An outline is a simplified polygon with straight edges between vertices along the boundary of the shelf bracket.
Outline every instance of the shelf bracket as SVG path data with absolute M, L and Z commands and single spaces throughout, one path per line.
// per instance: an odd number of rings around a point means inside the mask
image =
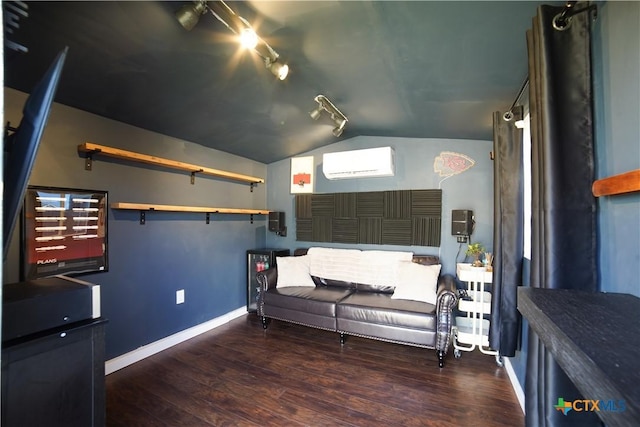
M 146 212 L 144 210 L 140 210 L 140 225 L 144 225 L 146 221 Z
M 92 170 L 93 156 L 94 154 L 98 154 L 102 151 L 98 149 L 95 150 L 87 151 L 85 157 L 85 170 L 90 171 Z
M 190 181 L 193 186 L 195 183 L 195 177 L 196 173 L 203 172 L 203 169 L 199 169 L 199 170 L 191 172 L 191 181 Z
M 253 192 L 254 187 L 256 184 L 252 182 L 250 184 L 250 192 Z
M 250 214 L 250 223 L 253 224 L 254 222 L 254 215 L 252 214 Z
M 210 224 L 210 214 L 208 211 L 206 214 L 206 224 Z

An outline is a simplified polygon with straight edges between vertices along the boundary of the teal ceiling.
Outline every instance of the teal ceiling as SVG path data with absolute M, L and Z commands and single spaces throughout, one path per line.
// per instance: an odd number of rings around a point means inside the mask
M 358 135 L 428 138 L 492 139 L 492 111 L 509 109 L 527 76 L 526 32 L 539 2 L 515 1 L 273 1 L 227 2 L 232 9 L 253 24 L 259 33 L 292 68 L 286 81 L 277 81 L 250 51 L 239 51 L 227 28 L 208 13 L 191 32 L 184 30 L 174 18 L 174 11 L 187 2 L 126 1 L 122 2 L 27 2 L 30 14 L 8 38 L 28 48 L 28 54 L 5 48 L 5 85 L 28 93 L 60 49 L 70 47 L 56 100 L 61 103 L 136 126 L 263 162 L 268 163 Z M 314 97 L 325 94 L 350 120 L 340 139 L 333 136 L 330 121 L 313 121 L 308 114 L 315 106 Z

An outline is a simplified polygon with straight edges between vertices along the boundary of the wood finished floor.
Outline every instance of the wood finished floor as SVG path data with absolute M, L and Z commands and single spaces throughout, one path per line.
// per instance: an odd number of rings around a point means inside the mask
M 496 366 L 494 358 L 475 351 L 455 359 L 450 351 L 443 369 L 438 369 L 435 351 L 352 337 L 340 347 L 338 334 L 272 320 L 266 333 L 254 313 L 247 315 L 107 376 L 107 426 L 116 426 L 423 426 L 524 426 L 524 418 L 505 370 Z

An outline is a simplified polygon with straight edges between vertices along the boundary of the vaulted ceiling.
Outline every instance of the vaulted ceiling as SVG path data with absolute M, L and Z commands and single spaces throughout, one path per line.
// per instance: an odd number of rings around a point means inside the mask
M 492 111 L 509 109 L 527 76 L 526 32 L 539 2 L 515 1 L 268 1 L 226 2 L 235 12 L 246 19 L 292 69 L 284 82 L 276 79 L 253 52 L 240 50 L 230 31 L 210 14 L 204 15 L 192 32 L 184 30 L 173 15 L 185 2 L 125 1 L 36 2 L 28 2 L 28 17 L 19 19 L 20 27 L 7 37 L 28 49 L 27 53 L 5 48 L 5 85 L 29 93 L 58 52 L 68 45 L 69 52 L 55 101 L 132 125 L 266 163 L 286 158 L 336 141 L 360 135 L 430 138 L 492 139 Z M 339 139 L 332 135 L 333 124 L 326 120 L 313 121 L 308 112 L 315 108 L 314 96 L 325 94 L 350 120 Z

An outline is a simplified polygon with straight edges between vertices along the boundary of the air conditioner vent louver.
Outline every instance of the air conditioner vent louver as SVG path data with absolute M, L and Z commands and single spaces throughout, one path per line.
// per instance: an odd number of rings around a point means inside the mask
M 326 178 L 331 180 L 336 179 L 344 179 L 355 178 L 395 176 L 395 153 L 392 147 L 380 147 L 370 149 L 356 150 L 332 153 L 325 153 L 323 156 L 323 172 Z

